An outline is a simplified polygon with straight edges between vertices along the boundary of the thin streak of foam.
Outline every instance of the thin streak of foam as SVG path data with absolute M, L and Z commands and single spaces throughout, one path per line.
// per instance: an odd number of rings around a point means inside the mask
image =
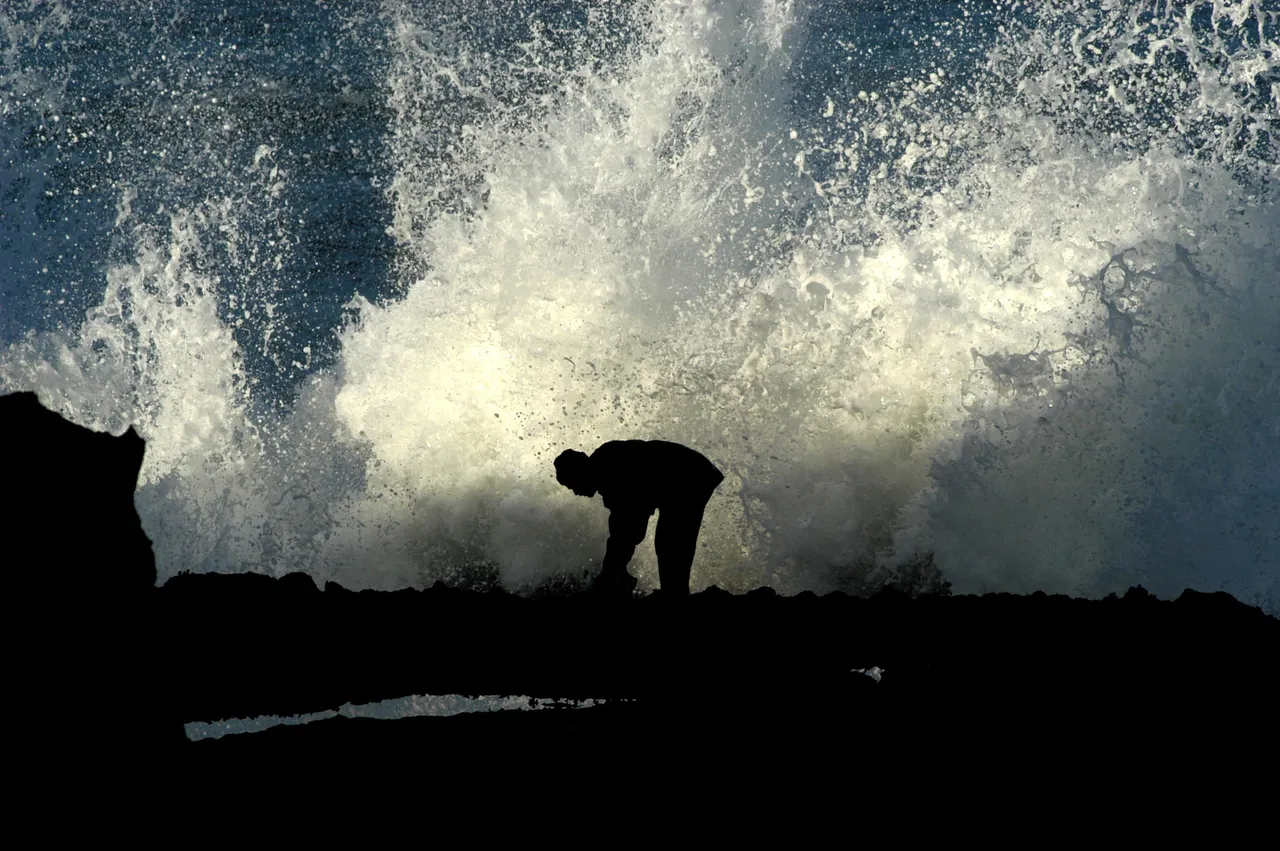
M 359 705 L 345 704 L 340 709 L 294 716 L 261 716 L 249 719 L 232 719 L 215 722 L 191 722 L 183 725 L 187 738 L 192 741 L 220 738 L 224 736 L 258 732 L 282 725 L 294 726 L 339 717 L 390 720 L 414 717 L 448 717 L 461 714 L 572 708 L 587 708 L 606 704 L 606 700 L 590 699 L 569 701 L 525 696 L 414 695 L 407 697 Z

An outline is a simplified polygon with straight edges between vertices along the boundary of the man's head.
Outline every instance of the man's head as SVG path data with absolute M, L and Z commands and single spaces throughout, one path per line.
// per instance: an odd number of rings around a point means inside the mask
M 555 460 L 556 477 L 558 482 L 580 496 L 592 497 L 598 492 L 589 456 L 577 450 L 569 449 L 561 453 Z

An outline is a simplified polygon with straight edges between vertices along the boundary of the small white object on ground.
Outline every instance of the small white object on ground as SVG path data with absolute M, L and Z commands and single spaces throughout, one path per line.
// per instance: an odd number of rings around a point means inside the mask
M 871 678 L 878 683 L 881 679 L 884 672 L 882 668 L 876 666 L 865 669 L 851 669 L 851 672 L 861 673 Z

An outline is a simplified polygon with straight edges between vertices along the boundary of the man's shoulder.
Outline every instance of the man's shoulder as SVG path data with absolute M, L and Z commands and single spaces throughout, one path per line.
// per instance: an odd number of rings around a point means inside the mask
M 697 451 L 682 444 L 664 440 L 635 440 L 611 440 L 597 448 L 591 457 L 594 462 L 614 466 L 653 465 L 657 468 L 666 468 L 674 466 L 704 466 L 711 470 L 715 469 L 714 465 L 708 458 Z
M 671 441 L 656 439 L 656 440 L 643 441 L 654 450 L 666 453 L 677 453 L 682 454 L 689 453 L 700 454 L 691 448 L 685 445 Z
M 599 455 L 702 455 L 695 450 L 677 442 L 658 439 L 627 439 L 623 440 L 612 440 L 602 444 L 592 453 L 592 457 Z
M 591 455 L 592 459 L 605 458 L 613 458 L 625 456 L 636 456 L 646 452 L 649 441 L 639 440 L 612 440 L 600 445 Z
M 684 462 L 693 462 L 712 463 L 702 453 L 686 445 L 670 441 L 660 440 L 647 441 L 650 452 L 655 455 L 669 458 L 678 459 Z

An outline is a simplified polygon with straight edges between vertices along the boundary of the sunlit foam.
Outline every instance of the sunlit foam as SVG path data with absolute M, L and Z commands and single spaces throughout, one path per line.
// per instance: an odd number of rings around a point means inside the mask
M 653 3 L 602 30 L 589 24 L 568 48 L 537 31 L 513 54 L 487 48 L 407 3 L 387 2 L 388 202 L 399 254 L 386 299 L 354 299 L 337 366 L 306 377 L 287 416 L 265 419 L 227 315 L 215 303 L 233 275 L 208 272 L 209 246 L 254 205 L 193 200 L 108 274 L 106 298 L 79 330 L 31 336 L 0 361 L 2 386 L 33 389 L 76 420 L 117 431 L 132 420 L 150 443 L 137 501 L 164 577 L 182 569 L 304 570 L 358 587 L 495 582 L 523 590 L 597 565 L 606 532 L 604 509 L 558 487 L 549 462 L 561 450 L 617 438 L 662 437 L 698 447 L 728 474 L 707 513 L 694 572 L 694 587 L 849 588 L 929 553 L 958 589 L 1104 593 L 1140 581 L 1163 595 L 1186 587 L 1221 588 L 1266 605 L 1280 575 L 1280 386 L 1275 140 L 1265 130 L 1277 113 L 1271 61 L 1247 39 L 1276 27 L 1254 3 L 1192 4 L 1197 14 L 1129 22 L 1124 7 L 1078 14 L 1073 4 L 1045 4 L 986 53 L 866 92 L 854 52 L 844 81 L 817 97 L 792 70 L 809 43 L 808 14 L 788 2 Z M 254 158 L 254 189 L 287 198 L 290 184 Z M 632 568 L 647 589 L 657 582 L 651 547 L 642 547 Z M 1233 32 L 1215 42 L 1204 22 Z

